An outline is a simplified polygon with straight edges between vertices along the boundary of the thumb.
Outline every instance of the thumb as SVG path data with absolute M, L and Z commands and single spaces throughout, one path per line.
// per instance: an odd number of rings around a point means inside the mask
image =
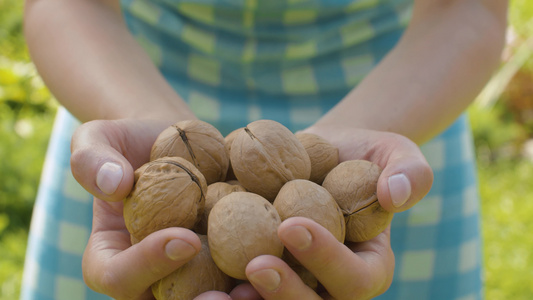
M 150 287 L 156 281 L 166 276 L 186 263 L 201 250 L 201 241 L 195 233 L 184 228 L 167 228 L 153 233 L 138 243 L 124 250 L 114 249 L 116 243 L 115 238 L 120 239 L 122 233 L 110 231 L 101 231 L 92 235 L 83 258 L 84 279 L 89 287 L 94 290 L 111 296 L 116 299 L 138 299 L 140 295 L 151 294 Z M 110 248 L 102 249 L 106 245 Z
M 125 198 L 132 189 L 134 181 L 134 169 L 148 161 L 151 147 L 157 136 L 167 124 L 158 124 L 133 120 L 98 120 L 85 123 L 78 127 L 72 138 L 71 147 L 71 168 L 74 178 L 88 191 L 97 198 L 108 201 L 119 201 Z
M 413 143 L 400 143 L 390 155 L 386 164 L 378 180 L 377 196 L 382 207 L 387 210 L 393 212 L 399 212 L 404 211 L 410 208 L 420 201 L 430 190 L 433 182 L 433 172 L 419 148 Z

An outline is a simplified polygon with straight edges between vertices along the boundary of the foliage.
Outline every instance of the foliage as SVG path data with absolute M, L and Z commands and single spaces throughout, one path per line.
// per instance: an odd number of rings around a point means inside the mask
M 482 108 L 476 104 L 472 105 L 469 110 L 469 114 L 471 121 L 471 126 L 474 133 L 474 142 L 476 146 L 477 156 L 478 162 L 482 165 L 489 165 L 494 162 L 501 159 L 507 159 L 518 158 L 520 154 L 519 148 L 526 138 L 524 129 L 519 124 L 515 123 L 512 117 L 503 104 L 497 102 L 496 106 L 489 109 Z
M 533 231 L 533 224 L 530 219 L 533 214 L 533 202 L 529 201 L 533 196 L 533 186 L 529 183 L 533 175 L 533 163 L 528 161 L 502 159 L 489 166 L 480 166 L 481 196 L 483 200 L 482 212 L 484 216 L 483 220 L 484 256 L 486 280 L 486 299 L 502 299 L 527 300 L 533 298 L 533 286 L 530 281 L 533 276 L 533 255 L 530 251 L 533 247 L 533 240 L 527 236 Z
M 531 299 L 533 292 L 531 281 L 533 277 L 533 256 L 530 251 L 533 247 L 532 241 L 524 236 L 533 229 L 530 219 L 533 214 L 533 203 L 523 200 L 533 198 L 533 187 L 529 182 L 533 175 L 533 158 L 531 146 L 533 135 L 533 89 L 531 85 L 533 74 L 533 2 L 528 0 L 512 0 L 509 15 L 511 29 L 509 43 L 504 54 L 505 63 L 484 91 L 499 91 L 500 93 L 488 96 L 495 100 L 489 105 L 479 105 L 483 100 L 470 107 L 469 112 L 476 145 L 480 192 L 482 200 L 482 226 L 483 230 L 486 295 L 486 299 Z M 507 73 L 512 69 L 514 74 Z M 491 89 L 493 83 L 496 88 Z
M 28 68 L 30 74 L 23 73 L 13 77 L 14 82 L 8 83 L 0 73 L 1 91 L 5 91 L 0 96 L 0 148 L 0 172 L 2 179 L 0 183 L 0 258 L 0 299 L 15 299 L 18 294 L 20 284 L 26 244 L 27 234 L 33 205 L 39 181 L 48 139 L 50 134 L 55 108 L 55 104 L 45 90 L 43 85 L 39 83 L 33 68 Z
M 28 233 L 26 228 L 19 228 L 19 229 L 11 231 L 7 233 L 3 233 L 0 242 L 0 255 L 3 259 L 0 259 L 0 300 L 10 300 L 17 299 L 20 292 L 20 288 L 22 277 L 22 269 L 24 262 L 24 258 Z M 0 215 L 0 217 L 5 217 L 5 215 Z
M 0 43 L 1 54 L 16 60 L 21 60 L 28 61 L 28 54 L 25 50 L 25 45 L 24 38 L 22 34 L 23 23 L 22 14 L 24 1 L 10 0 L 0 1 Z
M 55 103 L 30 61 L 22 33 L 22 16 L 23 1 L 0 1 L 0 144 L 0 178 L 0 234 L 0 300 L 17 299 L 19 294 L 30 219 L 51 128 L 56 107 Z
M 532 20 L 533 12 L 533 5 L 530 0 L 512 0 L 509 11 L 509 22 L 513 28 L 517 31 L 518 35 L 524 37 L 531 36 L 531 33 L 533 33 L 533 24 Z
M 508 41 L 511 46 L 511 50 L 516 50 L 524 43 L 529 43 L 530 54 L 533 47 L 533 2 L 529 0 L 512 0 L 509 12 L 509 23 L 512 30 L 508 35 Z M 524 68 L 533 73 L 533 55 L 530 55 L 529 59 L 524 64 Z

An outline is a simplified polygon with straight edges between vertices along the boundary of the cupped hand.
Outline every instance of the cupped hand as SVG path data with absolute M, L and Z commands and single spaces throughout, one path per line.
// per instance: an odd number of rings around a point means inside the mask
M 394 271 L 394 255 L 390 246 L 390 232 L 389 228 L 372 240 L 360 243 L 341 243 L 328 231 L 317 223 L 309 219 L 300 217 L 294 217 L 284 221 L 279 228 L 278 235 L 286 247 L 299 262 L 316 277 L 324 289 L 316 291 L 305 285 L 297 274 L 282 260 L 276 257 L 267 255 L 257 257 L 248 264 L 246 271 L 249 280 L 259 294 L 265 299 L 340 299 L 360 300 L 372 298 L 383 293 L 391 284 Z
M 119 299 L 152 299 L 149 288 L 152 283 L 170 273 L 195 255 L 200 250 L 200 241 L 193 232 L 180 228 L 171 228 L 155 232 L 138 244 L 131 246 L 122 215 L 122 200 L 129 192 L 133 184 L 133 170 L 148 160 L 150 148 L 157 136 L 168 124 L 155 121 L 121 121 L 97 121 L 84 124 L 77 130 L 72 143 L 72 168 L 75 177 L 88 191 L 95 195 L 93 231 L 84 256 L 83 266 L 85 280 L 91 288 Z M 388 230 L 368 242 L 347 245 L 340 243 L 325 229 L 309 219 L 296 218 L 287 220 L 280 226 L 278 234 L 289 251 L 309 270 L 318 278 L 327 293 L 319 295 L 305 285 L 299 278 L 281 259 L 270 256 L 260 256 L 248 264 L 247 274 L 252 284 L 240 284 L 228 295 L 217 292 L 203 293 L 198 299 L 262 299 L 294 299 L 306 294 L 305 298 L 368 299 L 385 291 L 391 283 L 394 267 L 394 256 L 390 248 Z M 321 135 L 339 148 L 340 160 L 365 159 L 375 162 L 384 169 L 378 183 L 378 197 L 383 208 L 394 212 L 406 210 L 417 202 L 428 192 L 432 182 L 432 172 L 417 146 L 406 138 L 390 133 L 356 130 L 310 128 L 306 131 Z M 303 241 L 305 246 L 294 244 Z
M 407 210 L 420 201 L 429 191 L 433 182 L 433 172 L 421 151 L 419 146 L 406 137 L 394 133 L 335 126 L 328 127 L 320 126 L 315 126 L 304 130 L 323 137 L 339 149 L 339 162 L 357 159 L 362 159 L 370 161 L 380 166 L 383 170 L 378 180 L 377 195 L 379 202 L 383 208 L 393 213 Z
M 122 202 L 109 202 L 94 198 L 93 229 L 83 257 L 82 267 L 85 282 L 91 289 L 119 300 L 154 299 L 150 288 L 153 283 L 169 274 L 184 264 L 196 255 L 201 250 L 201 243 L 197 235 L 188 229 L 180 228 L 168 228 L 152 233 L 140 242 L 132 246 L 130 240 L 130 236 L 125 226 L 122 214 Z
M 81 125 L 73 135 L 71 147 L 71 168 L 76 179 L 83 187 L 95 196 L 93 207 L 93 227 L 89 241 L 84 253 L 82 269 L 86 284 L 94 290 L 117 299 L 154 299 L 150 290 L 151 284 L 169 274 L 195 256 L 201 248 L 201 243 L 195 232 L 182 228 L 169 228 L 153 233 L 137 244 L 131 245 L 130 236 L 125 226 L 123 215 L 123 200 L 131 190 L 134 178 L 134 170 L 149 160 L 150 151 L 153 143 L 161 131 L 171 124 L 167 122 L 144 120 L 116 120 L 112 121 L 93 121 Z
M 71 145 L 71 169 L 76 180 L 89 192 L 97 198 L 107 201 L 121 201 L 127 196 L 132 188 L 134 180 L 134 170 L 149 160 L 151 148 L 157 137 L 165 128 L 171 125 L 168 121 L 124 119 L 122 120 L 97 120 L 82 124 L 73 134 Z
M 278 235 L 288 251 L 319 280 L 324 290 L 315 291 L 305 285 L 295 272 L 283 261 L 276 257 L 266 255 L 255 258 L 247 266 L 246 273 L 255 290 L 265 299 L 347 299 L 354 300 L 370 299 L 379 295 L 386 291 L 392 282 L 394 271 L 394 256 L 390 244 L 390 227 L 373 239 L 362 243 L 341 243 L 327 230 L 310 219 L 296 217 L 285 220 L 279 228 Z M 433 179 L 433 173 L 426 160 L 416 144 L 406 138 L 393 133 L 337 127 L 311 127 L 304 131 L 320 135 L 338 148 L 340 161 L 363 159 L 371 161 L 379 165 L 383 170 L 379 178 L 377 194 L 381 205 L 391 212 L 403 211 L 413 206 L 429 192 Z M 258 296 L 249 296 L 253 299 Z

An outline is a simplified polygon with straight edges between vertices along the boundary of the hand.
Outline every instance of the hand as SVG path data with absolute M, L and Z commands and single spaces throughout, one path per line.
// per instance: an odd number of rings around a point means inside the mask
M 254 258 L 247 266 L 246 274 L 251 283 L 245 283 L 238 286 L 230 293 L 231 299 L 247 300 L 275 299 L 280 300 L 307 299 L 336 299 L 341 300 L 345 299 L 356 300 L 370 299 L 381 294 L 387 290 L 392 281 L 394 270 L 394 255 L 390 246 L 390 227 L 372 240 L 366 242 L 342 244 L 328 231 L 317 223 L 309 219 L 301 217 L 294 217 L 284 221 L 278 229 L 278 234 L 285 246 L 302 265 L 314 274 L 325 290 L 314 291 L 302 282 L 299 276 L 281 259 L 275 256 L 265 255 Z M 208 292 L 198 296 L 195 300 L 229 299 L 228 295 L 218 292 Z
M 372 240 L 361 243 L 339 243 L 333 235 L 315 222 L 306 218 L 296 217 L 284 221 L 278 229 L 278 234 L 285 246 L 301 264 L 314 274 L 325 290 L 316 292 L 306 286 L 289 266 L 279 258 L 265 255 L 253 259 L 247 266 L 246 275 L 259 295 L 250 295 L 247 299 L 258 299 L 260 295 L 265 299 L 369 299 L 384 293 L 391 284 L 394 271 L 394 256 L 390 244 L 390 227 Z M 323 136 L 339 149 L 340 161 L 359 159 L 369 160 L 381 166 L 383 170 L 378 182 L 378 197 L 381 205 L 386 209 L 393 212 L 403 211 L 413 206 L 426 195 L 432 185 L 433 175 L 431 169 L 416 144 L 404 137 L 391 133 L 357 129 L 331 128 L 310 128 L 306 131 Z M 404 174 L 392 180 L 390 176 Z
M 83 274 L 87 285 L 96 291 L 111 296 L 116 299 L 154 299 L 150 290 L 151 284 L 169 274 L 192 258 L 201 248 L 200 240 L 194 232 L 183 228 L 169 228 L 153 233 L 133 247 L 130 242 L 130 236 L 125 226 L 122 211 L 122 201 L 132 188 L 134 175 L 133 171 L 148 160 L 151 147 L 160 132 L 170 124 L 159 121 L 133 120 L 118 120 L 116 121 L 93 121 L 81 125 L 73 135 L 71 165 L 73 174 L 83 187 L 95 196 L 92 232 L 83 257 Z
M 92 121 L 81 126 L 74 136 L 72 146 L 72 167 L 75 177 L 87 190 L 96 195 L 93 232 L 84 256 L 84 277 L 91 288 L 119 299 L 151 299 L 150 284 L 182 265 L 200 249 L 200 244 L 195 234 L 185 229 L 171 228 L 154 233 L 135 246 L 130 246 L 129 239 L 122 217 L 122 204 L 117 202 L 125 197 L 133 185 L 133 170 L 148 160 L 150 148 L 160 131 L 169 125 L 156 122 L 122 121 Z M 351 266 L 345 271 L 370 270 L 377 273 L 373 277 L 366 272 L 360 272 L 365 280 L 360 285 L 346 284 L 345 280 L 353 277 L 339 277 L 331 283 L 317 276 L 332 296 L 345 294 L 347 288 L 355 288 L 361 291 L 359 299 L 387 289 L 394 265 L 394 259 L 389 245 L 387 232 L 368 242 L 346 248 L 343 244 L 331 241 L 332 237 L 326 230 L 310 220 L 304 219 L 304 223 L 297 225 L 305 227 L 312 235 L 312 246 L 300 254 L 287 243 L 291 240 L 283 236 L 292 230 L 291 219 L 283 223 L 279 232 L 280 237 L 297 259 L 313 273 L 323 273 L 336 267 L 330 263 L 331 253 L 337 260 L 337 266 Z M 417 147 L 406 139 L 391 134 L 366 131 L 350 131 L 355 138 L 349 139 L 346 133 L 333 136 L 332 143 L 344 141 L 338 146 L 342 160 L 361 158 L 369 159 L 381 165 L 391 175 L 395 170 L 405 171 L 406 176 L 417 180 L 427 167 L 432 175 Z M 247 271 L 256 290 L 249 284 L 243 284 L 235 288 L 230 294 L 233 299 L 259 299 L 261 295 L 266 298 L 291 299 L 282 291 L 294 293 L 301 289 L 311 293 L 305 286 L 283 261 L 272 256 L 261 256 L 250 262 Z M 256 272 L 268 267 L 278 268 L 281 287 L 274 292 L 266 292 L 258 285 Z M 412 186 L 407 206 L 416 203 L 429 189 L 432 177 L 426 173 L 418 184 Z M 228 299 L 227 295 L 217 292 L 209 292 L 201 295 L 197 299 Z M 116 185 L 105 184 L 113 181 L 113 174 L 119 174 Z M 389 191 L 379 184 L 377 194 Z M 355 264 L 368 264 L 366 268 L 351 268 Z M 324 257 L 323 266 L 319 266 L 318 253 Z M 140 261 L 139 265 L 132 267 L 131 261 Z M 293 289 L 283 289 L 287 281 Z M 100 170 L 110 161 L 118 168 L 112 165 Z M 165 251 L 183 256 L 167 255 Z M 363 251 L 354 255 L 353 251 Z
M 325 290 L 314 291 L 303 283 L 295 272 L 282 260 L 273 256 L 260 256 L 252 260 L 247 266 L 246 273 L 250 281 L 260 295 L 265 299 L 359 299 L 369 299 L 385 292 L 391 284 L 394 270 L 394 255 L 390 247 L 390 228 L 368 242 L 341 244 L 331 233 L 314 221 L 300 217 L 294 217 L 284 221 L 278 231 L 278 235 L 286 247 L 303 266 L 313 273 Z
M 187 229 L 181 228 L 169 228 L 152 233 L 140 242 L 132 246 L 130 240 L 130 236 L 125 226 L 122 214 L 122 202 L 108 202 L 95 198 L 94 203 L 93 229 L 83 257 L 82 268 L 85 282 L 91 289 L 119 300 L 126 299 L 154 299 L 150 288 L 153 283 L 174 271 L 196 255 L 201 250 L 201 242 L 195 233 Z
M 311 127 L 305 130 L 323 137 L 339 149 L 339 158 L 340 162 L 357 159 L 369 160 L 378 165 L 383 169 L 378 181 L 377 196 L 382 207 L 391 212 L 400 212 L 411 208 L 429 192 L 433 181 L 433 172 L 419 148 L 415 143 L 403 136 L 394 133 L 344 127 L 332 126 L 330 127 Z

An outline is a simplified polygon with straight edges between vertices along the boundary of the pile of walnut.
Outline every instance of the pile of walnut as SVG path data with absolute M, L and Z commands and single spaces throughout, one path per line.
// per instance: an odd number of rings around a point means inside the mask
M 294 134 L 281 124 L 270 120 L 258 120 L 234 131 L 224 138 L 216 128 L 206 122 L 194 120 L 179 122 L 162 131 L 153 146 L 150 161 L 135 171 L 135 186 L 124 202 L 124 218 L 133 244 L 140 241 L 152 232 L 170 227 L 183 227 L 194 230 L 203 242 L 202 251 L 189 262 L 165 278 L 153 284 L 152 290 L 156 299 L 191 299 L 207 290 L 231 291 L 237 280 L 246 280 L 245 268 L 250 260 L 260 255 L 269 254 L 284 258 L 310 287 L 316 288 L 317 280 L 286 251 L 277 235 L 277 228 L 283 220 L 295 216 L 303 216 L 314 220 L 326 228 L 341 242 L 358 242 L 371 239 L 384 230 L 391 221 L 392 215 L 381 207 L 376 197 L 377 181 L 381 171 L 378 166 L 368 161 L 356 160 L 338 163 L 338 150 L 319 136 L 305 133 Z

